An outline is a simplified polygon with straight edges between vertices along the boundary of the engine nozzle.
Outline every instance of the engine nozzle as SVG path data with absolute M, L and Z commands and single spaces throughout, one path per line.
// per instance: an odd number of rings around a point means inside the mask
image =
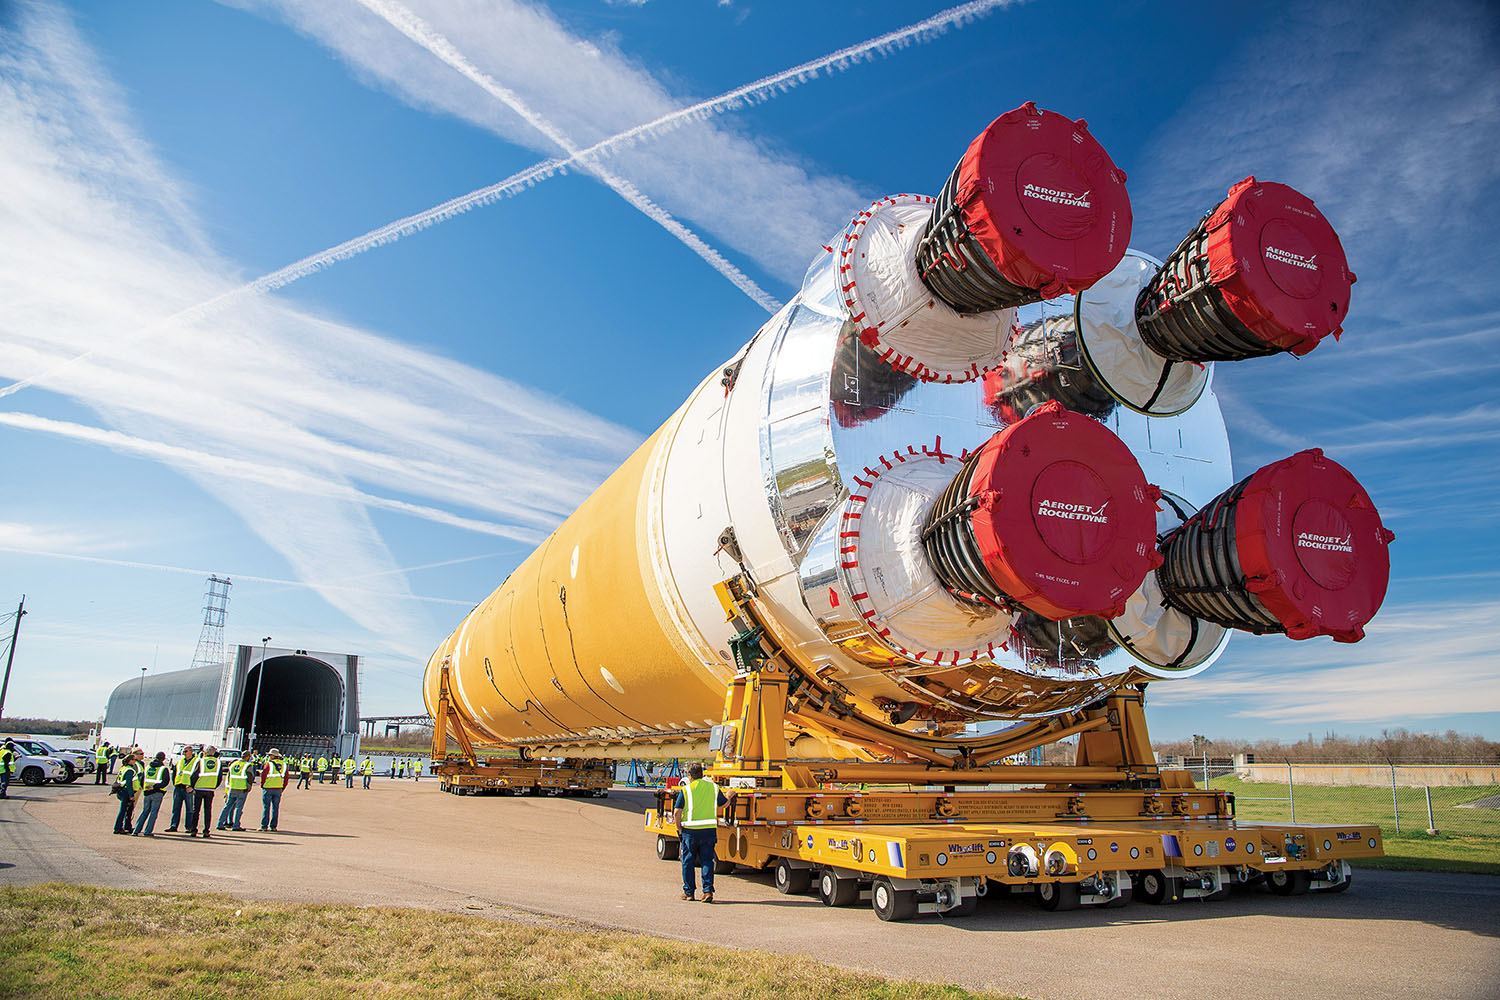
M 1371 499 L 1351 473 L 1316 449 L 1309 449 L 1264 467 L 1217 497 L 1161 541 L 1164 563 L 1156 575 L 1167 604 L 1185 613 L 1229 627 L 1257 633 L 1283 632 L 1295 640 L 1328 634 L 1337 641 L 1354 642 L 1364 637 L 1363 627 L 1381 606 L 1389 581 L 1389 543 L 1395 535 L 1384 527 Z
M 1093 615 L 1115 617 L 1160 558 L 1154 549 L 1156 488 L 1148 484 L 1135 456 L 1115 434 L 1095 420 L 1067 410 L 1054 400 L 996 434 L 972 455 L 933 505 L 922 534 L 923 547 L 938 578 L 958 597 L 1001 605 L 1020 605 L 1051 620 Z
M 972 143 L 947 180 L 917 250 L 917 271 L 927 288 L 959 313 L 977 313 L 1034 302 L 1085 289 L 1108 273 L 1122 260 L 1132 231 L 1132 214 L 1124 176 L 1081 120 L 1075 121 L 1028 103 L 997 118 Z
M 1155 353 L 1171 360 L 1197 362 L 1239 360 L 1287 352 L 1300 356 L 1312 351 L 1325 336 L 1340 334 L 1355 279 L 1335 230 L 1310 199 L 1284 184 L 1257 181 L 1252 175 L 1230 188 L 1225 199 L 1205 216 L 1169 257 L 1136 300 L 1136 324 L 1142 340 Z

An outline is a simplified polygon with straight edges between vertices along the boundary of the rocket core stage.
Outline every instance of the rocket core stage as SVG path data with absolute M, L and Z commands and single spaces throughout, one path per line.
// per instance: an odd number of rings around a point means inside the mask
M 1233 485 L 1227 434 L 1212 388 L 1213 358 L 1308 350 L 1341 324 L 1352 280 L 1335 234 L 1309 200 L 1281 185 L 1240 183 L 1166 265 L 1127 247 L 1132 219 L 1124 178 L 1084 125 L 1028 104 L 996 119 L 972 144 L 938 197 L 892 195 L 861 211 L 813 262 L 798 293 L 458 627 L 430 658 L 423 693 L 435 713 L 445 664 L 452 707 L 478 742 L 629 756 L 701 752 L 735 673 L 734 631 L 713 588 L 732 576 L 747 579 L 780 647 L 794 650 L 850 717 L 956 735 L 971 721 L 1037 718 L 1091 704 L 1129 683 L 1193 676 L 1219 657 L 1233 628 L 1355 640 L 1385 594 L 1390 536 L 1364 491 L 1330 459 L 1295 456 Z M 844 755 L 828 737 L 788 727 L 793 757 Z

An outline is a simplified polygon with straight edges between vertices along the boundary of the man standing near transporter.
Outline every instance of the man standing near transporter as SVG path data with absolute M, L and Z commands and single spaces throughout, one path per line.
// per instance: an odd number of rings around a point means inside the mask
M 683 888 L 682 899 L 689 902 L 695 898 L 695 868 L 701 869 L 704 903 L 714 902 L 714 869 L 718 822 L 717 809 L 730 801 L 717 786 L 703 778 L 704 770 L 700 763 L 694 762 L 689 767 L 689 781 L 680 787 L 675 797 L 673 818 L 679 834 Z
M 184 809 L 190 816 L 192 812 L 192 789 L 190 783 L 189 773 L 196 757 L 195 747 L 184 747 L 181 758 L 176 761 L 173 770 L 173 801 L 171 818 L 167 832 L 178 832 L 181 816 Z
M 342 770 L 344 777 L 344 787 L 349 788 L 353 788 L 353 777 L 356 767 L 356 763 L 353 756 L 344 759 L 342 766 Z
M 231 761 L 227 769 L 227 781 L 228 791 L 224 807 L 219 817 L 217 828 L 222 831 L 228 829 L 243 831 L 241 816 L 250 786 L 250 763 L 244 759 Z
M 144 766 L 144 784 L 141 813 L 135 824 L 133 836 L 154 837 L 154 827 L 159 810 L 168 788 L 172 786 L 172 771 L 166 761 L 165 752 L 158 752 L 150 763 Z
M 279 806 L 286 779 L 286 764 L 281 758 L 279 750 L 273 748 L 269 752 L 266 762 L 259 773 L 262 790 L 263 813 L 260 827 L 260 831 L 276 831 L 279 818 Z
M 371 786 L 371 779 L 374 772 L 374 766 L 370 757 L 366 756 L 363 761 L 361 766 L 362 780 L 362 787 L 368 790 Z
M 188 817 L 189 837 L 197 837 L 197 819 L 201 814 L 203 821 L 202 837 L 207 840 L 210 836 L 209 828 L 213 820 L 213 804 L 214 794 L 223 777 L 223 771 L 216 747 L 208 746 L 195 761 L 189 773 L 193 796 Z
M 313 764 L 313 760 L 310 755 L 304 754 L 299 761 L 299 768 L 298 779 L 296 787 L 301 788 L 310 788 L 310 784 Z

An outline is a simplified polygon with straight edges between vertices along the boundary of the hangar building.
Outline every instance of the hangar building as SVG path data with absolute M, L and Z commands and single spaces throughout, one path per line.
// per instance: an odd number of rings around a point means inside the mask
M 341 757 L 359 752 L 358 659 L 356 655 L 270 647 L 254 646 L 238 645 L 233 659 L 217 667 L 201 667 L 133 678 L 118 685 L 108 699 L 101 738 L 115 745 L 137 743 L 149 754 L 159 750 L 171 753 L 177 744 L 192 743 L 247 749 L 253 722 L 257 750 L 264 751 L 276 746 L 283 754 L 337 752 Z

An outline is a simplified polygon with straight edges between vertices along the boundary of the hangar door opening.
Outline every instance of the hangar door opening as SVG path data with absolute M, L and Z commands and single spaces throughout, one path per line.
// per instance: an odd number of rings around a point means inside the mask
M 341 730 L 341 710 L 343 698 L 343 682 L 335 667 L 321 660 L 307 655 L 278 655 L 251 667 L 246 676 L 236 725 L 248 735 L 255 716 L 256 749 L 263 751 L 275 746 L 284 753 L 334 744 Z M 256 706 L 257 689 L 259 693 L 258 716 Z

